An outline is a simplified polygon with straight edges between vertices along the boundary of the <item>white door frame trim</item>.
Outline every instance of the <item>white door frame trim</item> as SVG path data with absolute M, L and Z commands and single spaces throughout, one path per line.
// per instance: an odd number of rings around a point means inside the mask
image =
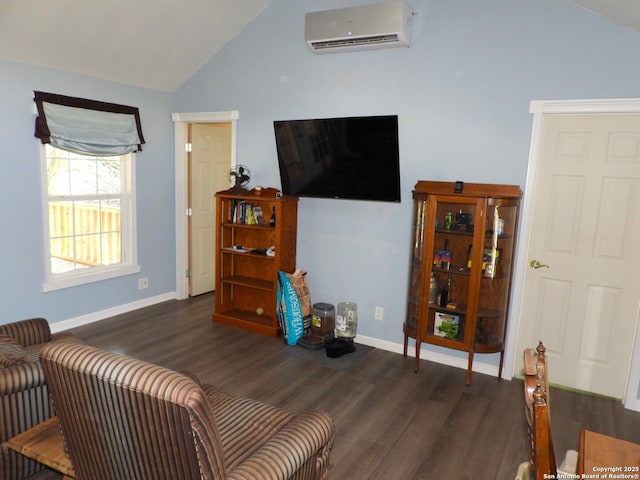
M 188 124 L 193 123 L 231 122 L 231 164 L 236 165 L 236 130 L 239 113 L 236 109 L 231 111 L 182 113 L 172 113 L 172 118 L 174 122 L 175 166 L 175 223 L 176 227 L 175 238 L 176 284 L 176 299 L 183 299 L 189 296 L 189 283 L 186 273 L 188 269 L 188 220 L 187 216 L 188 200 L 188 154 L 184 146 L 188 143 Z
M 542 121 L 545 114 L 610 114 L 629 113 L 640 114 L 640 98 L 617 98 L 609 99 L 558 100 L 550 101 L 531 101 L 530 111 L 533 115 L 533 123 L 527 173 L 521 213 L 521 221 L 514 275 L 514 284 L 510 315 L 505 363 L 505 377 L 510 378 L 515 374 L 521 374 L 522 357 L 515 350 L 517 343 L 518 332 L 521 316 L 524 278 L 528 264 L 527 255 L 532 222 L 534 190 L 537 177 L 538 160 L 542 131 Z M 625 398 L 623 399 L 625 408 L 640 411 L 640 400 L 639 396 L 640 374 L 640 304 L 636 320 L 636 330 L 631 362 L 628 368 Z

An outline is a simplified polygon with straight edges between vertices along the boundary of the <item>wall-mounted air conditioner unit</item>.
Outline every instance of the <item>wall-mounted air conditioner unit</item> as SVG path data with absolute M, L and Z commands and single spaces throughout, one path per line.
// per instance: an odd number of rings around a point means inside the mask
M 414 12 L 411 7 L 400 1 L 389 2 L 308 13 L 305 16 L 305 41 L 315 53 L 332 53 L 350 50 L 360 50 L 402 47 L 408 47 L 411 43 L 411 36 Z

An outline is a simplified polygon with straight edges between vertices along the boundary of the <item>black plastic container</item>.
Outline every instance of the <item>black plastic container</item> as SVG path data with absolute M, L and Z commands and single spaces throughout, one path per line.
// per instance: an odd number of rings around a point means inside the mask
M 327 357 L 334 358 L 340 357 L 345 354 L 355 352 L 356 348 L 353 339 L 335 338 L 325 339 L 324 345 Z

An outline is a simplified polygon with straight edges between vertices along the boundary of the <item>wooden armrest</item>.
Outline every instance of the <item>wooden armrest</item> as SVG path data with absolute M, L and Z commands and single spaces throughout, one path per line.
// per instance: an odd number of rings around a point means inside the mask
M 537 372 L 536 363 L 536 353 L 535 349 L 527 348 L 524 352 L 524 375 L 530 375 L 535 376 Z

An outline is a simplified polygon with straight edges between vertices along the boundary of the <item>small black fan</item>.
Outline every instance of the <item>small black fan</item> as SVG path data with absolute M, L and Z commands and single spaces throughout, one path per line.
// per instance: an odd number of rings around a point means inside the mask
M 250 171 L 247 166 L 241 165 L 236 165 L 229 171 L 230 179 L 233 183 L 233 187 L 237 189 L 243 188 L 249 183 L 250 179 Z

